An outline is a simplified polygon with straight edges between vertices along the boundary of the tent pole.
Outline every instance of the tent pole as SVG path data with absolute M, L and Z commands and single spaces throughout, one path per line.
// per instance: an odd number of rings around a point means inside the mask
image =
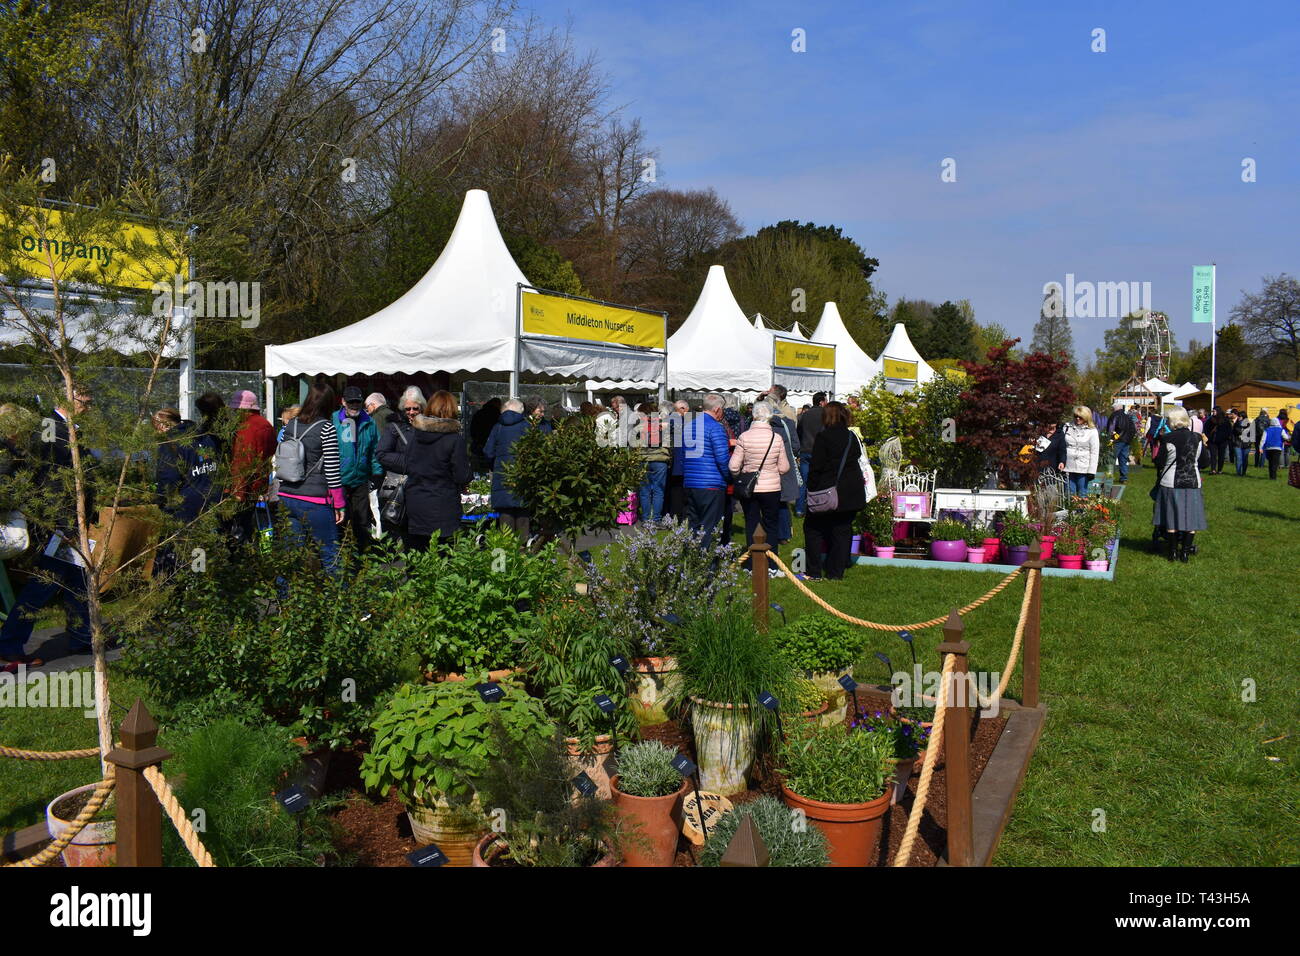
M 522 284 L 516 282 L 516 324 L 513 359 L 509 382 L 509 398 L 518 397 L 519 392 L 521 332 Z

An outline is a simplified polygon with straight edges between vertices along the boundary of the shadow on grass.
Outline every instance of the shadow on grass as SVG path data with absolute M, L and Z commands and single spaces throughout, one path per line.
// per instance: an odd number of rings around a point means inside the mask
M 1237 512 L 1243 514 L 1255 515 L 1260 517 L 1295 521 L 1300 515 L 1294 514 L 1285 514 L 1279 511 L 1248 508 L 1237 508 Z

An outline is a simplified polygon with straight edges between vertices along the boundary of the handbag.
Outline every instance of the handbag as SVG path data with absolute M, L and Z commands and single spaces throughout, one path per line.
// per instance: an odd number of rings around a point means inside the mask
M 1300 462 L 1293 462 L 1289 467 L 1288 483 L 1291 487 L 1300 488 Z
M 757 469 L 752 472 L 741 472 L 734 481 L 734 492 L 737 497 L 748 498 L 752 496 L 766 459 L 771 450 L 775 436 L 773 431 L 768 445 Z
M 837 470 L 836 481 L 831 487 L 818 491 L 808 490 L 806 500 L 807 511 L 811 513 L 820 513 L 833 512 L 839 510 L 838 492 L 838 482 L 842 474 L 847 458 L 850 445 L 847 443 Z
M 401 525 L 405 519 L 405 485 L 408 475 L 391 472 L 386 472 L 377 495 L 381 503 L 380 514 L 383 520 L 395 526 Z M 394 424 L 393 426 L 404 447 L 409 447 L 409 443 L 401 429 Z

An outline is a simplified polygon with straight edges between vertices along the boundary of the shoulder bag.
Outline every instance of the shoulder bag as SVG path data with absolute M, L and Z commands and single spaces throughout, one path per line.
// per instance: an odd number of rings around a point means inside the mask
M 811 513 L 820 513 L 833 512 L 839 510 L 838 492 L 838 482 L 846 463 L 851 442 L 846 442 L 846 446 L 837 470 L 835 483 L 829 488 L 816 491 L 809 489 L 807 493 L 807 510 Z
M 763 456 L 757 469 L 752 472 L 741 472 L 736 478 L 734 484 L 734 492 L 737 497 L 748 498 L 752 496 L 766 459 L 772 448 L 775 436 L 773 432 Z

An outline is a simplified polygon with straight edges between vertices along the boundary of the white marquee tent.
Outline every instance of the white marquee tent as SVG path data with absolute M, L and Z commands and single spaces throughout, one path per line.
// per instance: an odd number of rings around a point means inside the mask
M 887 359 L 902 362 L 916 362 L 916 385 L 922 385 L 934 378 L 936 373 L 925 361 L 911 342 L 903 323 L 897 323 L 880 355 L 880 365 L 883 372 Z M 890 391 L 899 392 L 908 390 L 915 385 L 899 380 L 890 379 L 886 372 L 886 384 Z
M 843 394 L 857 391 L 871 382 L 880 371 L 879 364 L 868 355 L 854 340 L 844 324 L 835 302 L 827 302 L 812 337 L 816 341 L 836 346 L 836 392 Z
M 808 339 L 797 322 L 793 323 L 790 330 L 784 331 L 767 325 L 765 317 L 760 313 L 756 313 L 753 317 L 753 324 L 756 329 L 763 331 L 774 337 L 778 335 L 788 338 Z
M 722 265 L 712 265 L 709 270 L 704 286 L 692 310 L 682 325 L 668 340 L 668 384 L 670 388 L 683 390 L 764 391 L 772 384 L 772 334 L 751 325 L 732 294 Z

